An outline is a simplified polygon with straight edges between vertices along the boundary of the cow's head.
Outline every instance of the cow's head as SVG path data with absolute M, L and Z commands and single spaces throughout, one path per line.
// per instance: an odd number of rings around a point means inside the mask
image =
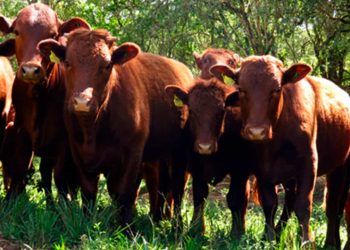
M 213 67 L 212 72 L 216 75 L 225 75 L 235 80 L 239 87 L 239 100 L 241 107 L 242 117 L 244 126 L 242 132 L 243 136 L 248 139 L 257 141 L 273 139 L 273 127 L 278 119 L 283 107 L 283 86 L 286 84 L 293 84 L 303 79 L 311 71 L 311 67 L 305 64 L 296 64 L 287 69 L 284 68 L 282 62 L 271 56 L 251 56 L 244 60 L 239 70 L 233 70 L 227 67 Z
M 60 59 L 64 66 L 65 71 L 68 107 L 69 111 L 77 114 L 92 115 L 96 115 L 98 110 L 102 107 L 103 103 L 107 103 L 110 91 L 109 90 L 114 83 L 110 81 L 110 78 L 117 77 L 117 70 L 113 65 L 122 65 L 136 56 L 140 53 L 140 49 L 136 44 L 130 43 L 125 43 L 119 46 L 115 46 L 115 38 L 110 35 L 106 30 L 97 30 L 91 31 L 84 29 L 79 29 L 69 34 L 66 46 L 51 39 L 41 42 L 38 46 L 41 52 L 48 55 L 52 52 Z
M 233 68 L 237 68 L 240 63 L 241 59 L 238 55 L 233 52 L 233 51 L 225 49 L 218 49 L 210 48 L 206 50 L 205 50 L 202 55 L 197 54 L 199 53 L 194 52 L 193 55 L 195 59 L 197 65 L 200 70 L 201 70 L 200 77 L 204 79 L 209 79 L 213 76 L 210 72 L 210 68 L 215 65 L 226 65 Z
M 216 152 L 218 148 L 218 140 L 223 130 L 223 126 L 225 110 L 227 106 L 235 105 L 238 98 L 238 94 L 234 87 L 227 86 L 215 78 L 208 79 L 210 80 L 197 79 L 191 89 L 187 91 L 176 85 L 170 85 L 166 87 L 166 91 L 169 97 L 174 101 L 174 105 L 178 106 L 179 99 L 183 105 L 187 105 L 189 111 L 189 115 L 187 119 L 194 145 L 193 146 L 195 151 L 200 154 L 204 154 L 208 155 Z
M 49 57 L 42 57 L 42 56 L 37 49 L 37 44 L 41 41 L 49 38 L 56 39 L 65 33 L 68 33 L 78 27 L 84 27 L 90 29 L 90 27 L 83 19 L 77 18 L 73 18 L 65 22 L 61 22 L 58 18 L 57 15 L 51 8 L 43 4 L 38 3 L 27 6 L 20 11 L 15 19 L 11 21 L 3 16 L 0 16 L 0 31 L 6 34 L 12 33 L 15 34 L 15 38 L 9 39 L 0 44 L 0 56 L 8 56 L 16 55 L 17 60 L 19 67 L 16 77 L 25 82 L 36 84 L 42 82 L 46 77 L 46 68 L 49 62 Z

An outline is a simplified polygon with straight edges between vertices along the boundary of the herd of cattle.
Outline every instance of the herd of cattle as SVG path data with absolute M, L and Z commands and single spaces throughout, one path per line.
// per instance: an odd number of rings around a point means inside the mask
M 180 206 L 189 172 L 193 178 L 194 228 L 196 233 L 204 233 L 205 225 L 203 214 L 209 184 L 216 184 L 229 174 L 231 178 L 227 201 L 232 214 L 232 236 L 239 237 L 244 233 L 249 190 L 249 177 L 255 175 L 256 187 L 266 220 L 265 234 L 269 241 L 276 238 L 293 211 L 296 215 L 302 228 L 302 242 L 313 246 L 309 224 L 316 176 L 327 175 L 326 213 L 328 220 L 325 246 L 341 247 L 339 229 L 344 207 L 350 223 L 350 203 L 346 206 L 350 177 L 350 99 L 347 93 L 328 80 L 309 76 L 310 66 L 298 63 L 286 69 L 279 60 L 271 56 L 250 56 L 244 59 L 227 49 L 208 49 L 201 55 L 193 53 L 201 74 L 195 80 L 186 65 L 172 59 L 144 52 L 134 43 L 125 43 L 117 46 L 114 38 L 106 30 L 92 30 L 87 22 L 79 17 L 62 22 L 52 9 L 42 4 L 32 4 L 22 9 L 13 21 L 0 15 L 0 31 L 6 34 L 13 33 L 15 37 L 0 43 L 0 93 L 2 114 L 0 135 L 2 143 L 1 158 L 7 199 L 24 192 L 34 155 L 40 156 L 41 189 L 45 190 L 48 205 L 53 202 L 51 187 L 52 174 L 61 198 L 74 198 L 80 188 L 85 211 L 95 202 L 100 173 L 106 177 L 109 194 L 120 208 L 118 218 L 121 225 L 130 225 L 133 219 L 133 210 L 140 182 L 144 178 L 150 194 L 151 214 L 156 221 L 174 215 L 181 222 Z M 274 225 L 277 202 L 276 187 L 280 183 L 285 188 L 285 203 L 279 223 Z M 7 58 L 16 55 L 19 70 L 14 74 Z

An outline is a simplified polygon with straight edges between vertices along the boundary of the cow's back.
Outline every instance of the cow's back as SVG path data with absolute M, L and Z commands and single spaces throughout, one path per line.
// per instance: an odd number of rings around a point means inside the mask
M 317 143 L 317 147 L 319 154 L 319 174 L 322 174 L 323 170 L 331 164 L 335 167 L 344 163 L 349 153 L 350 141 L 350 99 L 347 93 L 331 81 L 322 78 L 314 77 L 308 77 L 308 80 L 315 90 L 317 101 L 317 122 L 318 124 L 317 129 L 318 133 Z
M 142 53 L 133 60 L 128 62 L 122 74 L 121 78 L 131 76 L 128 74 L 137 74 L 137 79 L 138 83 L 128 83 L 139 85 L 138 89 L 145 92 L 138 96 L 142 96 L 144 105 L 149 107 L 149 134 L 145 150 L 145 158 L 148 159 L 158 158 L 160 154 L 169 152 L 169 148 L 177 144 L 180 137 L 181 130 L 180 125 L 180 115 L 167 96 L 165 91 L 165 87 L 170 84 L 176 84 L 186 88 L 192 83 L 193 78 L 189 69 L 183 64 L 177 61 L 168 58 L 147 53 Z

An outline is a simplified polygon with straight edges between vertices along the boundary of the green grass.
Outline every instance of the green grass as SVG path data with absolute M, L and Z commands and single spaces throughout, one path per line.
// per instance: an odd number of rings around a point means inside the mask
M 296 249 L 300 249 L 300 239 L 298 235 L 298 225 L 295 217 L 290 220 L 283 232 L 279 243 L 263 241 L 264 220 L 261 208 L 256 206 L 250 208 L 247 215 L 247 234 L 239 241 L 234 240 L 229 237 L 231 218 L 230 212 L 226 206 L 224 196 L 220 197 L 226 193 L 226 189 L 217 190 L 218 197 L 214 201 L 208 200 L 205 212 L 207 231 L 204 237 L 191 237 L 189 233 L 192 213 L 192 205 L 188 191 L 185 196 L 182 212 L 184 223 L 183 233 L 173 229 L 170 221 L 163 221 L 155 226 L 148 214 L 148 199 L 146 194 L 140 194 L 137 204 L 137 213 L 134 223 L 139 232 L 134 235 L 131 239 L 126 237 L 115 222 L 116 214 L 116 209 L 111 206 L 111 202 L 106 189 L 105 181 L 101 180 L 97 205 L 89 220 L 84 216 L 80 207 L 80 201 L 69 203 L 61 202 L 51 209 L 46 208 L 44 194 L 35 187 L 39 177 L 36 172 L 32 181 L 27 187 L 27 196 L 23 195 L 8 203 L 0 202 L 0 231 L 2 236 L 24 247 L 29 246 L 34 249 L 170 249 Z M 313 234 L 318 248 L 322 246 L 325 240 L 326 220 L 324 212 L 320 206 L 315 204 L 311 224 Z M 342 222 L 341 234 L 343 245 L 346 240 L 346 229 Z M 142 187 L 142 193 L 146 188 Z

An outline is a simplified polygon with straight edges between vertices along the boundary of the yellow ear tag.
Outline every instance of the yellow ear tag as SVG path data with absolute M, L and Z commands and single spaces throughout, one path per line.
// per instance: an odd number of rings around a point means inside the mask
M 231 78 L 223 74 L 222 73 L 222 77 L 225 84 L 229 86 L 233 86 L 234 84 L 234 80 Z
M 174 95 L 174 97 L 173 101 L 175 106 L 178 107 L 183 107 L 184 106 L 183 102 L 178 96 Z
M 59 64 L 60 63 L 60 59 L 55 55 L 53 51 L 51 51 L 50 55 L 49 58 L 50 56 L 50 60 L 52 63 L 56 63 Z

